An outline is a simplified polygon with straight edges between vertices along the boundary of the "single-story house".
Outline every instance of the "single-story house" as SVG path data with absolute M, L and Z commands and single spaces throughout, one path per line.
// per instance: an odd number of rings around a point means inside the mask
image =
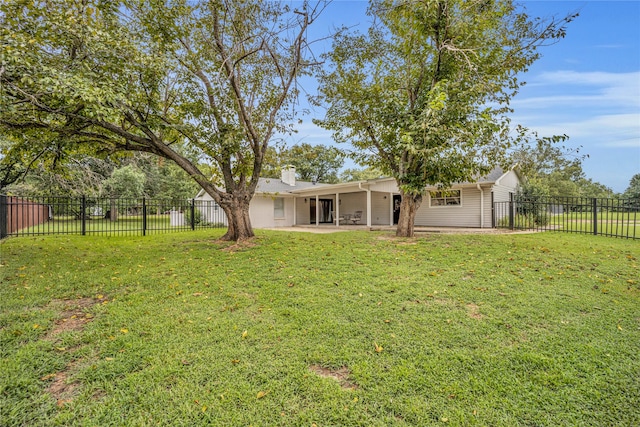
M 398 222 L 401 196 L 395 178 L 384 178 L 336 184 L 322 184 L 295 180 L 295 167 L 283 169 L 281 179 L 261 178 L 250 206 L 250 217 L 254 228 L 266 228 L 302 225 L 336 225 L 359 224 L 369 226 L 392 226 Z M 493 203 L 509 201 L 510 195 L 516 192 L 521 180 L 516 167 L 505 172 L 498 167 L 490 173 L 474 182 L 454 184 L 448 190 L 439 189 L 435 186 L 426 188 L 426 194 L 416 215 L 415 226 L 493 228 Z M 196 197 L 196 201 L 213 199 L 201 190 Z

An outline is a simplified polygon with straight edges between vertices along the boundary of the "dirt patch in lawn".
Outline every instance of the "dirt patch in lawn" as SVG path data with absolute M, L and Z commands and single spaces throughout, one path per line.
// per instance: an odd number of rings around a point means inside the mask
M 485 318 L 483 317 L 485 316 L 480 313 L 480 307 L 475 304 L 471 303 L 466 305 L 467 313 L 469 317 L 479 320 Z
M 42 378 L 44 380 L 52 380 L 47 388 L 47 392 L 55 399 L 58 407 L 63 407 L 67 404 L 72 402 L 76 390 L 79 386 L 79 383 L 75 382 L 69 382 L 68 378 L 69 373 L 74 369 L 76 362 L 68 364 L 63 371 L 53 374 L 48 375 Z
M 58 336 L 64 332 L 79 332 L 95 317 L 90 312 L 92 307 L 107 301 L 107 297 L 101 296 L 98 298 L 81 298 L 70 300 L 54 300 L 48 305 L 60 312 L 59 317 L 54 326 L 43 339 L 54 342 L 58 341 Z M 82 362 L 80 358 L 69 363 L 60 371 L 40 378 L 44 381 L 52 381 L 48 384 L 47 391 L 56 401 L 58 407 L 62 407 L 71 402 L 76 390 L 80 385 L 79 382 L 69 381 L 69 377 L 77 369 L 77 365 Z M 62 347 L 57 347 L 56 351 L 75 352 L 79 347 L 66 349 Z
M 82 298 L 71 300 L 54 300 L 48 305 L 60 311 L 60 315 L 58 320 L 56 320 L 55 325 L 44 338 L 46 340 L 55 340 L 58 335 L 64 332 L 71 331 L 82 331 L 85 325 L 93 319 L 93 314 L 89 312 L 93 306 L 100 303 L 104 303 L 107 299 L 104 297 L 100 298 Z
M 349 377 L 351 373 L 347 367 L 341 367 L 337 369 L 333 369 L 324 367 L 319 365 L 311 365 L 309 368 L 312 372 L 322 377 L 327 378 L 331 378 L 339 382 L 340 386 L 345 389 L 355 390 L 359 387 L 356 383 L 349 380 Z

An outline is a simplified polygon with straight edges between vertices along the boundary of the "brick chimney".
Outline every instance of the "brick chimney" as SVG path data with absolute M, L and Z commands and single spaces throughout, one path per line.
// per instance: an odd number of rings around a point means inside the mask
M 291 165 L 287 165 L 282 169 L 281 174 L 281 181 L 285 184 L 287 184 L 291 186 L 295 186 L 296 184 L 296 180 L 295 176 L 296 172 L 296 168 L 295 167 Z

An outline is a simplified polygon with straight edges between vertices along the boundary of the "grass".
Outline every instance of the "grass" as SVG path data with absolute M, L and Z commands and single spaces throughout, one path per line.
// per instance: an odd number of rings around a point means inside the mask
M 142 234 L 145 223 L 142 215 L 119 215 L 117 221 L 113 221 L 99 217 L 95 217 L 85 220 L 85 234 L 114 234 L 129 235 Z M 16 231 L 15 233 L 19 235 L 60 234 L 82 234 L 82 220 L 67 216 L 57 216 L 52 220 L 43 222 L 33 226 Z M 171 225 L 169 215 L 147 215 L 146 226 L 145 232 L 149 234 L 189 230 L 192 226 L 187 222 L 180 225 Z M 199 221 L 195 224 L 195 228 L 212 227 L 225 227 L 220 223 L 206 223 Z
M 542 215 L 542 220 L 536 221 L 535 215 L 521 215 L 519 214 L 514 217 L 514 225 L 516 229 L 542 229 L 565 232 L 593 234 L 594 221 L 591 213 L 570 213 L 554 215 L 546 213 Z M 640 238 L 640 217 L 638 218 L 632 214 L 603 213 L 598 215 L 596 223 L 598 235 L 613 236 L 636 239 Z M 504 216 L 498 220 L 498 226 L 502 228 L 509 228 L 509 216 Z
M 513 426 L 640 425 L 640 245 L 633 241 L 554 233 L 523 235 L 427 235 L 413 239 L 392 239 L 387 233 L 351 232 L 321 235 L 264 231 L 250 244 L 232 247 L 212 240 L 225 230 L 141 237 L 96 237 L 62 236 L 10 239 L 1 243 L 0 338 L 0 426 L 36 425 L 403 426 L 446 425 Z

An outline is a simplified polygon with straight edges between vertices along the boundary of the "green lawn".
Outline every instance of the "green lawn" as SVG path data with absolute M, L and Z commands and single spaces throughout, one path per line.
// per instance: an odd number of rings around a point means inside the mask
M 252 243 L 238 247 L 214 242 L 224 229 L 142 237 L 58 236 L 8 239 L 0 243 L 0 426 L 44 425 L 139 426 L 414 426 L 437 425 L 466 426 L 640 426 L 640 242 L 620 239 L 557 233 L 518 235 L 427 235 L 412 239 L 393 239 L 388 232 L 347 232 L 323 235 L 261 231 Z

